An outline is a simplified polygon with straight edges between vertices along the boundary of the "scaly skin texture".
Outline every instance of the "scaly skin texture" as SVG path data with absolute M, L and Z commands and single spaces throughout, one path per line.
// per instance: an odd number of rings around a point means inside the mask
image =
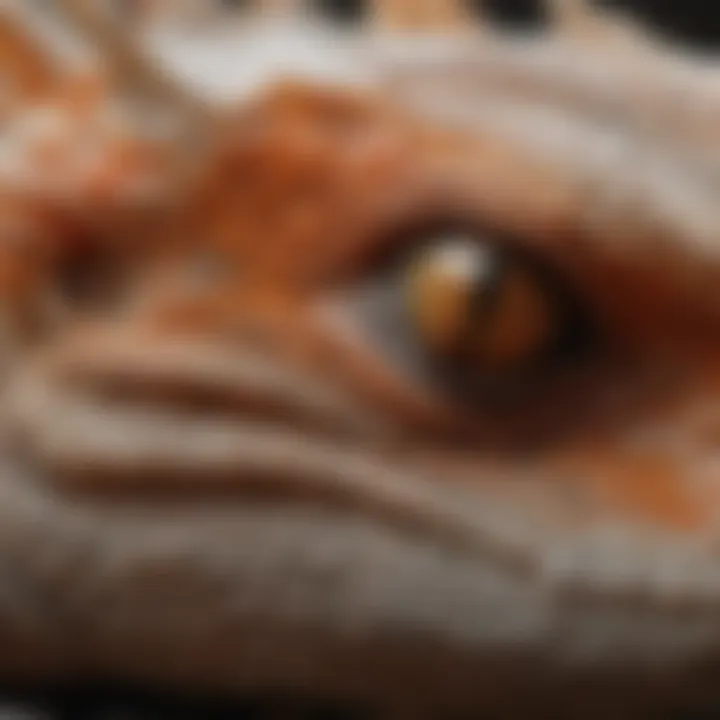
M 147 225 L 125 255 L 131 270 L 110 306 L 78 303 L 77 310 L 12 363 L 4 396 L 0 524 L 1 675 L 37 680 L 88 677 L 235 694 L 279 691 L 335 699 L 389 715 L 438 717 L 457 712 L 531 716 L 540 706 L 553 716 L 633 717 L 713 696 L 720 643 L 716 443 L 718 422 L 718 257 L 713 138 L 687 122 L 716 111 L 702 71 L 695 70 L 685 111 L 644 131 L 648 114 L 631 91 L 650 75 L 657 102 L 668 97 L 675 74 L 646 48 L 620 50 L 611 113 L 600 90 L 579 96 L 559 77 L 537 99 L 522 82 L 500 91 L 486 81 L 508 71 L 529 76 L 532 47 L 496 44 L 464 59 L 482 108 L 465 96 L 427 118 L 452 88 L 448 81 L 396 94 L 393 76 L 368 96 L 309 86 L 284 85 L 217 121 L 212 143 L 160 224 Z M 413 250 L 420 229 L 459 218 L 553 266 L 588 308 L 597 339 L 590 358 L 573 372 L 551 374 L 541 388 L 509 407 L 469 405 L 431 381 L 422 381 L 391 352 L 404 327 L 366 305 L 391 258 Z M 65 265 L 52 261 L 33 274 L 31 298 L 56 281 Z M 117 244 L 103 245 L 106 230 L 93 226 L 99 252 L 93 272 L 115 265 Z M 593 68 L 594 49 L 572 49 L 579 66 Z M 624 157 L 595 154 L 601 140 Z M 560 39 L 547 52 L 571 52 Z

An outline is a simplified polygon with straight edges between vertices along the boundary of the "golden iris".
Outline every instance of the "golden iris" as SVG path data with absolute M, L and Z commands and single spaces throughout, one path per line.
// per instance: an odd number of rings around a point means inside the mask
M 482 244 L 478 239 L 460 234 L 456 237 L 449 237 L 424 248 L 410 266 L 407 288 L 407 304 L 422 342 L 434 354 L 451 359 L 461 360 L 479 373 L 494 375 L 514 372 L 532 363 L 548 350 L 558 333 L 559 313 L 555 296 L 550 292 L 544 277 L 532 265 L 497 248 Z

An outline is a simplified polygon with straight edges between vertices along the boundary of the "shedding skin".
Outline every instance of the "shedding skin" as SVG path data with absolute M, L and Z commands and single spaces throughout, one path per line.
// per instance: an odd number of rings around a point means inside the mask
M 119 275 L 116 297 L 62 295 L 66 312 L 19 342 L 9 364 L 3 407 L 0 558 L 20 597 L 0 595 L 0 630 L 25 661 L 0 672 L 43 679 L 68 672 L 239 693 L 257 687 L 310 691 L 415 717 L 457 710 L 529 712 L 541 703 L 568 715 L 596 699 L 599 716 L 627 717 L 710 692 L 720 638 L 717 494 L 719 316 L 716 183 L 707 173 L 709 159 L 689 152 L 699 137 L 639 136 L 631 122 L 633 96 L 617 84 L 615 139 L 634 152 L 632 165 L 603 162 L 591 151 L 548 151 L 548 136 L 527 125 L 505 126 L 455 97 L 463 122 L 425 112 L 442 88 L 430 83 L 412 98 L 395 95 L 391 64 L 387 80 L 366 94 L 306 84 L 281 84 L 231 112 L 192 112 L 181 96 L 161 93 L 162 101 L 209 129 L 187 175 L 172 176 L 173 158 L 141 135 L 100 143 L 100 165 L 114 177 L 102 203 L 89 202 L 96 185 L 82 175 L 61 215 L 38 185 L 0 207 L 0 219 L 32 224 L 29 258 L 5 232 L 0 265 L 10 316 L 20 318 L 72 271 Z M 419 377 L 390 351 L 398 326 L 383 330 L 364 303 L 392 259 L 412 252 L 421 230 L 457 217 L 554 267 L 589 309 L 600 342 L 586 365 L 550 376 L 519 404 L 499 408 L 464 402 L 435 379 Z M 596 136 L 605 106 L 556 92 L 564 77 L 534 102 L 552 112 L 547 128 L 568 127 L 581 146 Z M 122 189 L 137 173 L 173 177 L 147 217 Z M 476 91 L 519 114 L 523 92 Z M 689 89 L 688 114 L 705 102 L 699 68 Z M 146 163 L 115 165 L 128 143 Z M 118 232 L 117 217 L 132 218 L 133 232 Z M 143 74 L 138 58 L 119 71 Z M 518 76 L 532 75 L 532 67 L 518 63 Z

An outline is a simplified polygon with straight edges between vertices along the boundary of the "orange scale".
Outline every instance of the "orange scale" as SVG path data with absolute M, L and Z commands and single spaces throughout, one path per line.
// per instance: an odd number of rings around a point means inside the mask
M 577 475 L 577 482 L 587 484 L 600 506 L 610 517 L 623 517 L 637 523 L 644 523 L 674 531 L 685 532 L 696 531 L 706 526 L 710 518 L 709 511 L 697 487 L 688 482 L 688 469 L 681 460 L 659 449 L 656 453 L 627 451 L 601 447 L 593 449 L 592 454 L 586 452 L 560 463 L 561 467 Z

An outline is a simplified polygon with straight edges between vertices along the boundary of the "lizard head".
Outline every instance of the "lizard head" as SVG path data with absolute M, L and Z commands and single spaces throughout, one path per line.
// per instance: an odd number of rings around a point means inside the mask
M 121 307 L 65 332 L 18 368 L 6 398 L 6 440 L 18 478 L 5 491 L 31 507 L 10 525 L 68 550 L 38 581 L 78 628 L 70 652 L 103 673 L 234 691 L 255 687 L 327 693 L 393 708 L 514 707 L 595 697 L 612 708 L 639 707 L 699 690 L 718 648 L 717 481 L 719 273 L 714 199 L 711 83 L 699 66 L 692 71 L 648 46 L 631 47 L 601 24 L 599 47 L 618 40 L 617 56 L 599 77 L 595 47 L 557 38 L 537 45 L 497 40 L 423 71 L 423 86 L 395 66 L 394 80 L 367 94 L 300 84 L 287 84 L 222 117 L 165 225 L 156 228 Z M 581 89 L 553 69 L 568 56 L 588 72 Z M 689 101 L 671 115 L 680 77 Z M 29 544 L 30 567 L 43 552 Z M 643 91 L 653 105 L 637 105 Z

